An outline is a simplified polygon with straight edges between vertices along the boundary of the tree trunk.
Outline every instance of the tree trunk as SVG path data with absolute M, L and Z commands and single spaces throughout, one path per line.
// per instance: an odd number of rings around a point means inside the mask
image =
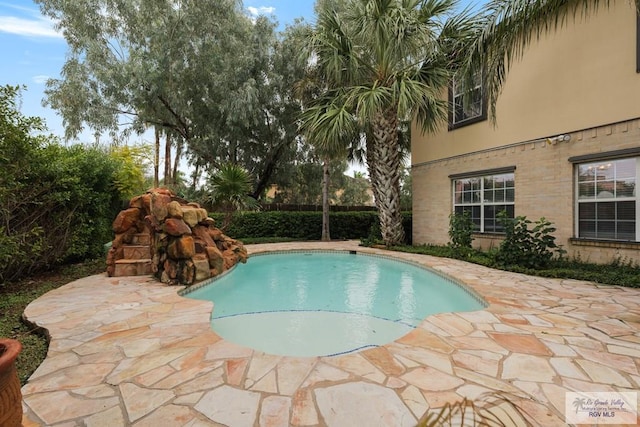
M 159 170 L 160 148 L 160 132 L 158 128 L 154 126 L 155 131 L 155 135 L 154 158 L 154 172 L 153 187 L 158 189 L 159 183 Z
M 275 171 L 282 156 L 285 151 L 285 149 L 292 141 L 288 140 L 279 144 L 276 149 L 271 151 L 268 158 L 264 164 L 264 169 L 256 174 L 258 175 L 258 180 L 251 195 L 254 199 L 259 200 L 267 186 L 272 176 Z
M 171 139 L 169 134 L 167 132 L 166 136 L 165 151 L 165 157 L 164 180 L 164 185 L 166 186 L 170 185 L 172 181 L 171 178 Z
M 374 201 L 377 207 L 377 200 L 380 198 L 377 193 L 378 189 L 378 177 L 377 172 L 375 166 L 375 157 L 374 140 L 374 136 L 372 131 L 367 131 L 365 134 L 366 158 L 367 168 L 368 166 L 369 178 L 371 183 Z
M 174 186 L 177 185 L 179 163 L 182 155 L 183 143 L 184 142 L 177 142 L 176 145 L 176 153 L 174 161 L 173 170 L 171 175 L 172 179 L 172 183 Z
M 329 218 L 329 186 L 330 182 L 329 165 L 329 160 L 325 157 L 323 164 L 322 196 L 322 230 L 321 241 L 330 241 L 331 239 L 330 235 Z
M 192 186 L 192 190 L 194 191 L 196 190 L 200 175 L 200 162 L 196 160 L 195 167 L 192 177 L 193 177 Z
M 385 111 L 376 115 L 372 124 L 373 138 L 372 147 L 372 153 L 374 157 L 373 169 L 370 173 L 380 220 L 381 233 L 385 245 L 390 246 L 404 243 L 405 237 L 400 207 L 400 176 L 401 156 L 397 130 L 398 122 L 396 108 L 390 108 Z

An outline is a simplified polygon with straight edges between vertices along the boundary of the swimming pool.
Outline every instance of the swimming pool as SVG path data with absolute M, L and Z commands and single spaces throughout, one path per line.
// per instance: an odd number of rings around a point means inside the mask
M 485 307 L 483 301 L 466 288 L 436 273 L 413 264 L 378 256 L 345 252 L 308 252 L 269 253 L 252 255 L 248 263 L 237 267 L 227 274 L 184 295 L 191 298 L 214 301 L 211 328 L 226 340 L 272 354 L 294 356 L 322 356 L 342 354 L 389 343 L 411 331 L 427 316 L 435 313 L 478 310 Z

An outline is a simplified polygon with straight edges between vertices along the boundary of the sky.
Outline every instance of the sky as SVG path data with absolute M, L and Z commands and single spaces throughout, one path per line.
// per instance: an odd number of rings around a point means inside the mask
M 50 78 L 59 78 L 67 50 L 66 42 L 60 33 L 56 32 L 52 22 L 40 13 L 39 6 L 31 0 L 0 0 L 0 85 L 24 85 L 28 88 L 22 92 L 22 104 L 20 109 L 23 115 L 44 118 L 50 131 L 55 135 L 63 136 L 64 130 L 61 118 L 53 109 L 42 106 L 46 81 Z M 297 18 L 301 17 L 312 23 L 314 0 L 244 0 L 243 5 L 248 16 L 256 16 L 260 14 L 273 15 L 282 27 L 293 22 Z M 81 142 L 92 142 L 90 134 L 86 132 L 80 136 Z

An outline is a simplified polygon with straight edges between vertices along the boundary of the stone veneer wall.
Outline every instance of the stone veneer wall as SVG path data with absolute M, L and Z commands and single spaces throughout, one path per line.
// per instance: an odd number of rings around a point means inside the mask
M 515 214 L 533 220 L 543 217 L 554 223 L 557 229 L 555 233 L 557 243 L 563 246 L 569 257 L 579 257 L 586 262 L 607 263 L 617 258 L 640 262 L 640 243 L 582 241 L 574 240 L 574 165 L 567 160 L 571 157 L 637 147 L 640 143 L 640 118 L 628 121 L 575 132 L 565 132 L 571 136 L 570 142 L 559 142 L 555 145 L 549 145 L 545 140 L 529 141 L 424 163 L 412 165 L 413 199 L 413 244 L 444 244 L 448 243 L 449 216 L 453 208 L 452 183 L 448 175 L 515 166 Z M 484 249 L 499 245 L 501 239 L 500 235 L 476 234 L 474 244 Z
M 121 211 L 113 223 L 115 237 L 107 257 L 107 272 L 109 276 L 119 275 L 119 264 L 136 262 L 149 263 L 151 272 L 164 283 L 187 285 L 219 275 L 239 262 L 246 263 L 247 253 L 242 243 L 227 236 L 214 226 L 215 222 L 197 203 L 189 203 L 179 198 L 168 189 L 157 188 L 131 199 L 128 209 Z M 148 242 L 148 250 L 129 250 L 132 247 L 141 248 L 139 241 Z M 137 274 L 149 274 L 148 268 L 139 268 Z M 128 259 L 127 252 L 134 253 L 138 259 Z M 150 235 L 149 239 L 139 238 L 146 234 Z

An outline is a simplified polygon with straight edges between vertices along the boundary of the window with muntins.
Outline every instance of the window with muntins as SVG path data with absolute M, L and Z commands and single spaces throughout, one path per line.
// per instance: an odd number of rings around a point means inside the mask
M 504 231 L 497 219 L 498 213 L 504 210 L 510 218 L 514 218 L 515 185 L 513 173 L 489 175 L 461 178 L 453 180 L 453 196 L 454 212 L 460 214 L 466 211 L 470 212 L 471 218 L 475 225 L 475 229 L 480 232 L 495 233 L 500 233 Z
M 474 79 L 476 83 L 469 89 L 465 90 L 462 84 L 454 79 L 450 88 L 450 93 L 449 130 L 453 129 L 487 119 L 487 114 L 485 98 L 480 77 Z
M 626 241 L 640 241 L 639 199 L 636 195 L 636 191 L 640 169 L 640 157 L 630 157 L 630 158 L 583 163 L 576 166 L 577 215 L 577 237 L 583 238 Z

